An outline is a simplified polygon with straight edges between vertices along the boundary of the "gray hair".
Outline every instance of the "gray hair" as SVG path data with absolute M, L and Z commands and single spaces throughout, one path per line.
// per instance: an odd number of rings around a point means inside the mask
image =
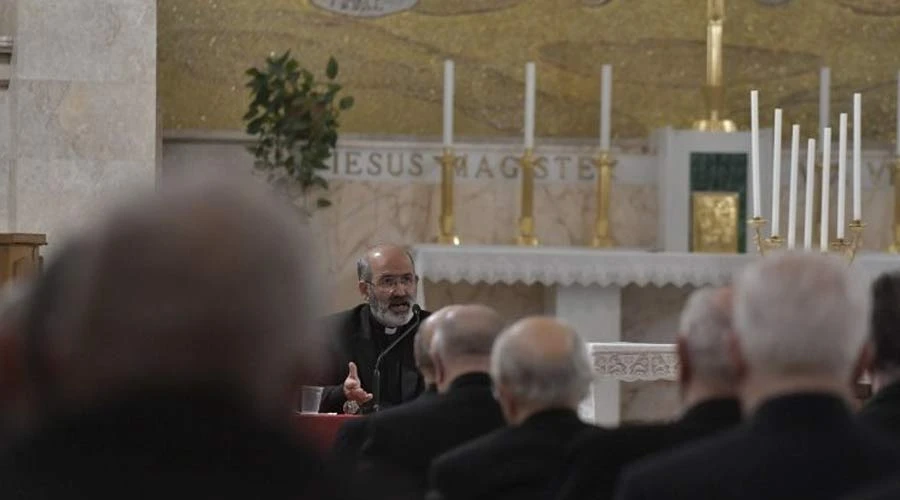
M 495 382 L 504 385 L 518 401 L 543 408 L 562 407 L 573 407 L 587 396 L 593 379 L 592 369 L 587 347 L 578 334 L 571 327 L 564 327 L 565 344 L 559 353 L 548 354 L 519 334 L 514 325 L 502 333 L 495 343 L 491 358 L 491 375 Z
M 450 360 L 464 358 L 488 358 L 491 354 L 494 344 L 504 327 L 503 318 L 494 310 L 484 305 L 467 305 L 463 306 L 454 306 L 448 310 L 436 327 L 432 343 L 431 350 L 445 360 Z
M 828 255 L 787 253 L 757 261 L 746 268 L 736 283 L 734 298 L 734 324 L 744 357 L 752 368 L 779 375 L 809 374 L 848 378 L 865 341 L 870 313 L 870 297 L 862 283 L 851 274 L 845 261 Z
M 357 275 L 359 281 L 371 281 L 373 277 L 369 255 L 372 251 L 380 245 L 371 248 L 364 253 L 364 255 L 357 260 Z M 403 252 L 405 252 L 410 261 L 412 268 L 415 269 L 415 261 L 413 255 L 408 249 Z
M 693 292 L 687 302 L 680 317 L 679 336 L 683 339 L 696 375 L 705 379 L 732 383 L 736 378 L 735 366 L 730 359 L 728 347 L 728 335 L 732 328 L 730 311 L 716 302 L 718 290 L 713 288 L 703 288 Z

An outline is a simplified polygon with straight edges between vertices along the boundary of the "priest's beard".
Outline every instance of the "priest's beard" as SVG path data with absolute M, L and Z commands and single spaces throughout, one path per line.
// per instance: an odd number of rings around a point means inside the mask
M 370 293 L 368 299 L 368 303 L 371 312 L 377 321 L 384 326 L 390 328 L 396 328 L 409 322 L 413 316 L 413 310 L 414 300 L 412 295 L 408 294 L 400 296 L 392 296 L 381 302 L 374 293 Z

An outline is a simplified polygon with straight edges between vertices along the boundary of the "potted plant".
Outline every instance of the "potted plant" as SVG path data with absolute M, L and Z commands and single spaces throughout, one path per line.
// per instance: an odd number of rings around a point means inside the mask
M 336 80 L 338 73 L 338 63 L 333 57 L 329 58 L 325 72 L 326 80 L 317 79 L 311 71 L 301 67 L 289 50 L 280 56 L 270 55 L 262 68 L 253 67 L 246 71 L 251 100 L 247 113 L 243 117 L 247 133 L 255 137 L 256 142 L 248 148 L 255 158 L 254 167 L 263 173 L 276 192 L 287 197 L 307 218 L 317 209 L 332 205 L 326 196 L 329 183 L 321 174 L 330 168 L 325 162 L 331 157 L 337 141 L 340 112 L 351 108 L 355 102 L 352 96 L 337 97 L 342 87 Z

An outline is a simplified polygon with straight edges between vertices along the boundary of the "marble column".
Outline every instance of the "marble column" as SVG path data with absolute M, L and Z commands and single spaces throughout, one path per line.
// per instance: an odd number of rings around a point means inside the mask
M 12 82 L 9 94 L 11 141 L 11 210 L 7 215 L 9 231 L 46 232 L 51 244 L 76 231 L 105 205 L 134 186 L 152 186 L 156 177 L 156 0 L 18 0 Z

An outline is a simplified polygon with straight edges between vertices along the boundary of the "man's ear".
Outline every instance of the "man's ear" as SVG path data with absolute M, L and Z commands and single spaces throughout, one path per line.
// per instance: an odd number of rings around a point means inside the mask
M 359 282 L 358 280 L 358 290 L 363 299 L 366 300 L 368 299 L 368 288 L 369 284 L 364 281 L 360 280 Z
M 731 362 L 734 367 L 737 380 L 741 381 L 747 376 L 748 368 L 746 360 L 743 354 L 739 339 L 733 330 L 727 333 L 728 350 L 728 354 Z
M 692 367 L 690 357 L 688 353 L 687 342 L 680 334 L 676 338 L 676 350 L 679 361 L 679 367 L 678 380 L 682 388 L 691 382 L 692 374 Z
M 434 368 L 435 384 L 440 388 L 444 380 L 446 372 L 441 359 L 440 356 L 433 352 L 429 354 Z

